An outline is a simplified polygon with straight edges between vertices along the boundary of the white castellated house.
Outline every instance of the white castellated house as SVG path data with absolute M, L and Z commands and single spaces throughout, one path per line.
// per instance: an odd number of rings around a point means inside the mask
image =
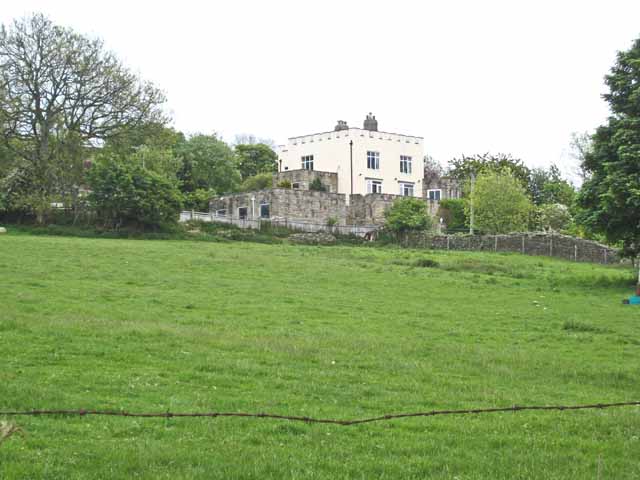
M 349 195 L 354 194 L 384 194 L 423 197 L 423 168 L 424 146 L 422 137 L 388 132 L 378 130 L 378 123 L 374 115 L 368 114 L 362 128 L 349 127 L 345 121 L 339 121 L 333 131 L 306 135 L 289 138 L 287 145 L 278 146 L 279 168 L 280 174 L 298 170 L 304 170 L 337 174 L 336 193 Z

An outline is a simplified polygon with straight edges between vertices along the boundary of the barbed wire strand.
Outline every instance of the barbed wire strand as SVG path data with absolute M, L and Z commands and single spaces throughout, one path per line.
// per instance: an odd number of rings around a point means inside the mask
M 531 411 L 559 411 L 612 408 L 617 407 L 640 406 L 640 401 L 589 404 L 579 405 L 541 405 L 482 408 L 447 410 L 434 410 L 422 412 L 388 414 L 379 416 L 357 419 L 339 419 L 317 418 L 293 415 L 284 415 L 269 413 L 223 412 L 134 412 L 110 410 L 92 410 L 88 409 L 66 410 L 62 409 L 51 410 L 0 411 L 0 416 L 86 416 L 90 415 L 103 416 L 160 418 L 211 417 L 209 418 L 226 417 L 258 418 L 311 423 L 332 424 L 347 426 L 406 418 L 415 417 L 427 417 L 443 415 L 455 415 Z

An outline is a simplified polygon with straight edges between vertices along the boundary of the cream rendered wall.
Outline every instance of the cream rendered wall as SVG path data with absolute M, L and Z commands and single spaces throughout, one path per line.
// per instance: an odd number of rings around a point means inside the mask
M 314 170 L 338 173 L 338 193 L 350 194 L 350 159 L 349 142 L 353 140 L 353 194 L 367 194 L 367 178 L 382 180 L 382 193 L 400 195 L 399 182 L 406 181 L 414 184 L 414 196 L 422 197 L 424 147 L 422 138 L 382 132 L 375 132 L 357 128 L 351 129 L 290 138 L 287 145 L 278 148 L 278 154 L 282 169 L 295 170 L 302 168 L 301 157 L 308 155 L 314 155 Z M 367 169 L 367 151 L 376 151 L 380 153 L 380 170 Z M 412 156 L 412 174 L 400 173 L 400 155 Z

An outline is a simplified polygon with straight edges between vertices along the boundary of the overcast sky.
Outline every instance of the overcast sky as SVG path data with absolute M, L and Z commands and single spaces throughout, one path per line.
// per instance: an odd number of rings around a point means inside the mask
M 188 1 L 109 1 L 3 0 L 0 12 L 2 24 L 35 11 L 47 13 L 55 22 L 102 39 L 130 67 L 165 90 L 175 127 L 186 132 L 217 132 L 229 141 L 238 133 L 249 133 L 285 144 L 287 137 L 331 130 L 339 118 L 358 128 L 369 110 L 377 116 L 380 130 L 424 136 L 426 152 L 443 163 L 464 153 L 503 152 L 522 158 L 530 167 L 557 164 L 570 171 L 568 150 L 571 133 L 592 130 L 606 119 L 608 110 L 600 95 L 606 90 L 602 79 L 615 60 L 616 51 L 628 49 L 640 33 L 640 1 L 449 1 L 445 2 L 393 1 Z

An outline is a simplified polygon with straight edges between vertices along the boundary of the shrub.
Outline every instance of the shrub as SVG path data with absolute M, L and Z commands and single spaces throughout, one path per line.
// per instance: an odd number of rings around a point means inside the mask
M 446 199 L 441 201 L 439 207 L 437 217 L 442 218 L 447 227 L 447 231 L 452 232 L 456 232 L 464 230 L 466 231 L 466 227 L 468 224 L 465 212 L 465 201 L 462 199 L 455 198 L 453 199 Z
M 320 191 L 324 192 L 327 191 L 327 187 L 323 184 L 319 177 L 315 177 L 310 183 L 309 186 L 309 190 L 316 191 Z
M 256 191 L 271 188 L 273 177 L 272 173 L 261 173 L 254 176 L 248 178 L 243 181 L 241 185 L 240 190 L 244 192 Z
M 279 188 L 290 189 L 292 188 L 292 184 L 290 180 L 286 179 L 284 179 L 277 183 L 277 187 Z
M 441 265 L 438 262 L 432 259 L 426 258 L 421 258 L 416 260 L 413 264 L 415 267 L 430 268 L 437 268 Z
M 181 195 L 175 183 L 156 173 L 146 170 L 141 166 L 125 162 L 120 162 L 110 159 L 93 165 L 88 176 L 89 185 L 92 190 L 88 200 L 95 209 L 98 219 L 103 221 L 105 225 L 118 228 L 122 225 L 130 225 L 156 227 L 177 222 L 182 203 Z
M 337 218 L 333 217 L 329 217 L 326 222 L 326 224 L 328 227 L 332 227 L 336 225 L 338 222 Z
M 429 229 L 432 224 L 431 219 L 427 212 L 426 204 L 422 199 L 411 197 L 407 197 L 395 201 L 393 205 L 385 212 L 385 228 L 396 233 L 415 231 L 423 231 Z

